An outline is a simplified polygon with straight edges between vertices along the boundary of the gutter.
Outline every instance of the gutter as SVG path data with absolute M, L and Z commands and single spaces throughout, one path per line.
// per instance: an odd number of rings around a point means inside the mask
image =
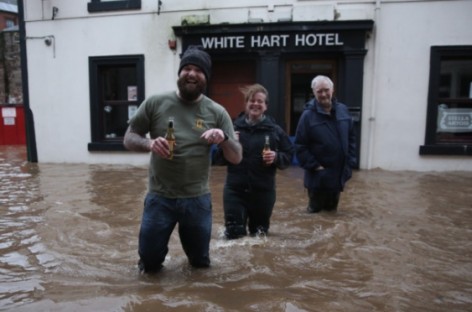
M 26 36 L 24 14 L 23 0 L 19 0 L 18 3 L 19 28 L 20 42 L 21 75 L 23 97 L 23 101 L 25 117 L 27 157 L 28 162 L 38 163 L 36 140 L 35 136 L 34 117 L 29 104 L 29 95 L 28 72 L 27 62 L 26 43 Z
M 376 0 L 375 5 L 375 13 L 374 20 L 375 24 L 374 37 L 374 54 L 372 76 L 372 86 L 371 103 L 371 107 L 368 122 L 367 151 L 367 160 L 366 169 L 372 169 L 374 161 L 374 149 L 376 125 L 376 121 L 377 105 L 378 94 L 377 90 L 378 86 L 376 77 L 377 77 L 379 63 L 378 59 L 380 52 L 380 46 L 378 32 L 380 21 L 380 14 L 381 4 L 382 0 Z

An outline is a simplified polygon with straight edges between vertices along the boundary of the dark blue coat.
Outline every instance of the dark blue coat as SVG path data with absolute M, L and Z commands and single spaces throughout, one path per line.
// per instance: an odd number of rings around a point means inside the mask
M 291 164 L 294 152 L 294 147 L 288 136 L 283 130 L 272 118 L 268 116 L 258 124 L 252 125 L 247 124 L 245 120 L 245 116 L 242 112 L 234 122 L 234 127 L 235 131 L 239 131 L 239 140 L 243 149 L 243 158 L 241 162 L 236 165 L 228 163 L 224 158 L 221 148 L 218 148 L 213 159 L 213 164 L 218 165 L 228 165 L 227 172 L 226 184 L 232 188 L 246 190 L 271 190 L 275 188 L 275 182 L 276 170 L 288 168 Z M 275 150 L 277 154 L 275 162 L 270 166 L 263 166 L 262 155 L 262 151 L 265 140 L 265 135 L 269 135 L 271 150 Z
M 296 156 L 301 167 L 305 170 L 304 181 L 304 185 L 308 190 L 317 191 L 321 190 L 338 191 L 342 191 L 347 180 L 351 179 L 352 173 L 352 169 L 356 164 L 355 136 L 352 118 L 346 105 L 333 100 L 331 114 L 326 113 L 319 105 L 314 98 L 307 105 L 299 120 L 296 132 L 295 141 Z M 325 169 L 316 171 L 321 164 Z

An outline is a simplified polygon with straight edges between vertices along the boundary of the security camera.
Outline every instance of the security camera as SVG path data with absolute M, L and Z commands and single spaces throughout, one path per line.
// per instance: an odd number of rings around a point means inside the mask
M 50 46 L 52 42 L 52 39 L 50 38 L 46 38 L 44 41 L 44 43 L 48 46 Z

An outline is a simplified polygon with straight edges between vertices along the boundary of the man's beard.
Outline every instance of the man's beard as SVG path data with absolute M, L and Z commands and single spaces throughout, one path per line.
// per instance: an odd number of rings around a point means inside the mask
M 191 102 L 197 100 L 201 94 L 205 91 L 206 87 L 206 82 L 202 81 L 199 81 L 195 84 L 191 83 L 187 83 L 185 77 L 180 77 L 177 82 L 178 87 L 181 98 L 187 101 Z

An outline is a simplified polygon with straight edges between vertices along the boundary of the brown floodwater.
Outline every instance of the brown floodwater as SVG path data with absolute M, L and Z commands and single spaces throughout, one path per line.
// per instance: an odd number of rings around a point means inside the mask
M 306 194 L 302 185 L 302 171 L 295 166 L 278 173 L 277 201 L 274 210 L 270 232 L 267 237 L 248 237 L 233 241 L 225 240 L 223 234 L 222 192 L 225 175 L 225 167 L 213 167 L 211 181 L 214 214 L 211 247 L 212 268 L 196 270 L 189 267 L 175 231 L 171 238 L 169 252 L 163 271 L 155 276 L 139 275 L 137 268 L 137 240 L 147 177 L 147 167 L 76 164 L 30 164 L 26 160 L 24 147 L 0 146 L 0 310 L 13 311 L 350 311 L 472 311 L 472 172 L 424 172 L 369 170 L 356 171 L 342 196 L 338 213 L 309 214 L 305 212 Z

